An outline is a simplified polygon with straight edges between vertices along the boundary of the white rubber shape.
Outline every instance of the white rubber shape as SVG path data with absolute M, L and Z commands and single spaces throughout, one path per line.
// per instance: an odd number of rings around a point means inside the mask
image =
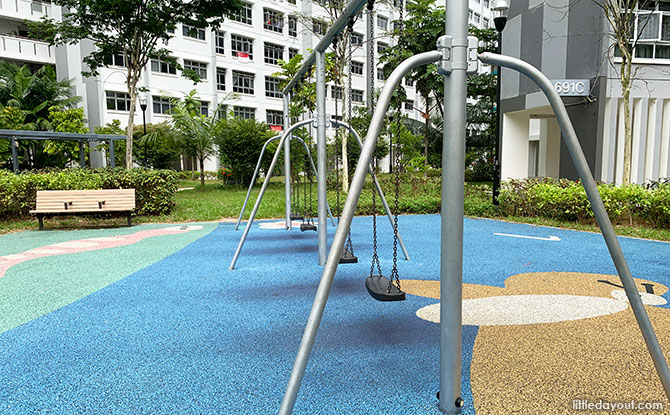
M 475 325 L 479 326 L 496 325 L 514 325 L 537 324 L 576 320 L 602 316 L 625 310 L 629 306 L 625 302 L 612 298 L 569 295 L 512 295 L 463 300 L 463 325 Z M 439 323 L 440 303 L 424 306 L 416 312 L 418 317 L 428 321 Z
M 639 292 L 641 299 L 643 304 L 647 305 L 660 306 L 667 304 L 667 300 L 660 296 L 654 294 L 643 292 Z M 616 299 L 628 303 L 628 299 L 626 295 L 624 290 L 612 290 L 611 295 Z

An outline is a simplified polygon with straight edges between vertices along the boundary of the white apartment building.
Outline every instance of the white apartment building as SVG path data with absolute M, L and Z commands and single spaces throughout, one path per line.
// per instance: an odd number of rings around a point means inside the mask
M 300 0 L 254 0 L 245 2 L 243 10 L 233 19 L 228 19 L 216 30 L 200 29 L 179 25 L 167 47 L 185 68 L 195 70 L 203 80 L 196 84 L 180 75 L 172 65 L 155 59 L 146 67 L 139 85 L 147 90 L 146 123 L 159 123 L 167 120 L 170 107 L 169 97 L 182 97 L 194 88 L 202 104 L 202 112 L 210 114 L 222 103 L 226 112 L 232 111 L 238 117 L 253 118 L 278 128 L 282 125 L 283 105 L 278 78 L 272 75 L 280 70 L 278 60 L 287 60 L 296 54 L 307 56 L 319 37 L 304 25 L 311 17 L 325 17 L 326 13 L 318 4 Z M 59 19 L 63 14 L 61 8 L 50 3 L 33 0 L 0 0 L 0 59 L 10 59 L 22 63 L 55 65 L 58 78 L 74 78 L 75 94 L 81 96 L 90 129 L 117 119 L 127 126 L 129 99 L 126 89 L 123 56 L 116 56 L 96 77 L 82 78 L 82 60 L 94 47 L 87 40 L 73 46 L 51 47 L 44 42 L 28 39 L 24 20 L 38 20 L 44 15 Z M 354 26 L 356 48 L 352 58 L 352 102 L 362 106 L 367 99 L 366 76 L 369 72 L 366 57 L 366 14 L 365 10 Z M 398 15 L 398 9 L 381 2 L 374 9 L 375 39 L 375 66 L 378 66 L 378 51 L 393 46 L 393 41 L 385 35 Z M 480 27 L 488 27 L 492 21 L 489 0 L 470 0 L 470 23 Z M 422 106 L 411 82 L 404 82 L 409 97 L 403 109 L 411 118 L 419 118 Z M 335 95 L 344 93 L 330 84 L 327 89 L 327 113 L 335 115 Z M 381 88 L 384 82 L 380 67 L 375 70 L 374 88 Z M 206 164 L 205 170 L 218 169 L 218 158 L 214 158 Z M 143 116 L 138 102 L 134 124 L 141 125 Z M 98 159 L 91 155 L 93 165 L 105 165 L 104 157 L 98 154 Z

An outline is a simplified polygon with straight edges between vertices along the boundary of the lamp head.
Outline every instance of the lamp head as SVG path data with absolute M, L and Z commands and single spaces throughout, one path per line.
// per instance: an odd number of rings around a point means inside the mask
M 504 29 L 507 21 L 507 19 L 509 8 L 509 4 L 507 0 L 495 0 L 492 9 L 496 30 L 501 33 Z
M 148 101 L 146 95 L 140 95 L 139 99 L 140 109 L 141 107 L 142 111 L 145 111 L 147 107 L 147 103 Z

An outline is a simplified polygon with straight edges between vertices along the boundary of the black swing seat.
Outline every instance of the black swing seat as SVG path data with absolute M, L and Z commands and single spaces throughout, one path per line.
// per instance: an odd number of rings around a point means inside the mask
M 317 226 L 311 223 L 302 223 L 300 226 L 300 230 L 303 232 L 310 230 L 315 231 L 317 230 Z
M 346 248 L 345 249 L 345 250 L 340 258 L 339 263 L 342 264 L 358 263 L 358 258 L 354 255 Z
M 303 220 L 303 216 L 298 214 L 290 214 L 290 220 Z
M 405 293 L 397 288 L 395 284 L 390 283 L 389 279 L 380 275 L 376 275 L 372 276 L 367 276 L 365 283 L 368 292 L 375 300 L 382 301 L 404 301 L 406 298 Z

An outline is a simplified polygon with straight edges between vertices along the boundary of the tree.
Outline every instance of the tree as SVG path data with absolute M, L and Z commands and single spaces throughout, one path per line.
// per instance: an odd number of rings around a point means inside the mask
M 639 36 L 634 36 L 635 29 L 636 11 L 638 7 L 651 2 L 644 0 L 593 0 L 602 9 L 611 31 L 605 34 L 614 41 L 610 49 L 609 56 L 613 56 L 612 47 L 619 52 L 621 61 L 619 71 L 619 79 L 621 83 L 623 103 L 624 121 L 624 152 L 622 185 L 630 184 L 632 152 L 632 119 L 630 105 L 630 93 L 633 85 L 634 77 L 632 71 L 633 52 L 637 42 L 635 39 Z M 638 33 L 640 33 L 650 20 L 652 15 L 650 14 L 638 19 Z
M 195 72 L 183 69 L 176 59 L 169 54 L 169 50 L 163 47 L 173 36 L 178 24 L 183 24 L 196 28 L 218 27 L 226 15 L 239 9 L 241 3 L 237 0 L 55 0 L 54 4 L 64 7 L 72 11 L 63 17 L 62 23 L 46 18 L 38 24 L 31 25 L 31 30 L 35 32 L 46 33 L 51 43 L 57 45 L 78 43 L 81 39 L 87 39 L 93 42 L 95 49 L 82 59 L 89 69 L 83 72 L 83 76 L 94 76 L 115 55 L 122 55 L 127 69 L 126 84 L 130 100 L 126 147 L 126 168 L 132 168 L 132 158 L 134 115 L 138 90 L 137 85 L 143 70 L 151 58 L 159 58 L 174 65 L 187 77 L 197 82 L 199 78 Z
M 252 119 L 244 119 L 233 117 L 232 118 L 221 120 L 217 131 L 216 142 L 218 144 L 221 164 L 230 169 L 232 174 L 231 181 L 239 185 L 247 186 L 250 182 L 261 150 L 266 140 L 270 138 L 273 132 L 269 130 L 267 125 Z
M 83 108 L 62 108 L 55 106 L 49 108 L 51 126 L 53 131 L 60 132 L 84 134 L 90 132 L 86 125 Z M 44 145 L 45 152 L 61 160 L 61 164 L 66 165 L 78 159 L 79 143 L 72 141 L 67 141 L 47 140 Z M 88 146 L 85 146 L 85 152 L 88 153 Z
M 173 100 L 174 106 L 171 112 L 171 123 L 176 133 L 174 137 L 176 141 L 176 145 L 182 152 L 186 156 L 194 157 L 198 160 L 201 174 L 201 185 L 204 189 L 205 183 L 204 160 L 216 153 L 215 141 L 215 137 L 218 133 L 220 127 L 216 115 L 218 111 L 213 112 L 215 115 L 210 117 L 200 113 L 200 102 L 195 95 L 196 91 L 192 90 L 183 101 Z
M 380 60 L 384 63 L 384 72 L 387 76 L 403 61 L 414 55 L 428 51 L 435 50 L 438 38 L 444 34 L 445 11 L 443 7 L 435 5 L 435 0 L 415 0 L 407 3 L 406 8 L 406 16 L 403 21 L 395 20 L 392 35 L 397 38 L 398 45 L 394 48 L 389 48 L 382 52 Z M 442 89 L 443 77 L 437 73 L 435 64 L 419 66 L 413 69 L 407 77 L 414 82 L 417 90 L 421 96 L 425 105 L 423 112 L 424 121 L 424 166 L 427 166 L 428 160 L 429 138 L 431 106 L 431 94 L 435 99 L 436 106 L 442 110 L 440 105 L 441 97 L 439 93 Z

